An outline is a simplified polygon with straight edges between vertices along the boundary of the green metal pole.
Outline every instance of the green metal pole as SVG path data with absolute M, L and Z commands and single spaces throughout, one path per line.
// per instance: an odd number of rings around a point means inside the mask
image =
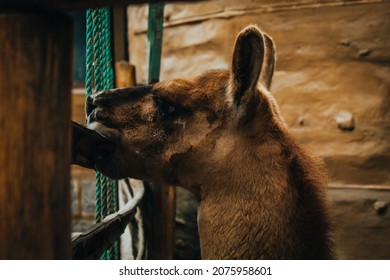
M 148 48 L 148 83 L 151 84 L 155 83 L 159 81 L 160 71 L 162 42 L 163 32 L 164 8 L 164 2 L 158 2 L 156 3 L 150 3 L 149 6 L 148 31 L 147 33 L 148 43 L 147 50 Z

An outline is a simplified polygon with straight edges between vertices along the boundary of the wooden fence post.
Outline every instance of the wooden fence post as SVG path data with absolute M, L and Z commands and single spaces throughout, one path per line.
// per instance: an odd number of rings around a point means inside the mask
M 71 77 L 73 29 L 71 18 L 60 13 L 5 13 L 0 16 L 0 221 L 0 259 L 67 259 L 71 257 L 70 234 L 70 132 Z

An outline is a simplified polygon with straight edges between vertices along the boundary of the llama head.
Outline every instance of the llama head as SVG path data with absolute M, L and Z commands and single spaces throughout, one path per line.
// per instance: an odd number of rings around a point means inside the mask
M 96 163 L 96 168 L 106 175 L 113 178 L 129 177 L 184 186 L 190 189 L 195 189 L 216 172 L 216 166 L 221 165 L 243 144 L 244 139 L 260 137 L 272 127 L 282 122 L 278 114 L 276 104 L 268 91 L 273 75 L 275 54 L 272 40 L 255 26 L 249 26 L 239 33 L 235 42 L 230 70 L 214 70 L 186 79 L 173 79 L 160 82 L 152 85 L 110 90 L 93 95 L 88 101 L 86 110 L 89 128 L 96 130 L 117 143 L 116 152 L 102 153 Z

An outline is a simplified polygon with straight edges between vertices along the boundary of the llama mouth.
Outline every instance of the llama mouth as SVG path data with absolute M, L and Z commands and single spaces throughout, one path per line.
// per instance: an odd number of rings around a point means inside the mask
M 105 136 L 97 131 L 88 128 L 82 125 L 72 122 L 72 163 L 77 164 L 84 167 L 94 169 L 97 161 L 107 157 L 115 152 L 117 148 L 116 142 Z
M 99 171 L 103 174 L 107 176 L 105 170 L 110 169 L 110 165 L 111 167 L 115 161 L 115 157 L 117 149 L 116 147 L 117 146 L 110 143 L 108 144 L 103 144 L 97 147 L 96 153 L 95 155 L 96 157 L 94 161 L 94 169 Z
M 116 150 L 116 146 L 114 144 L 110 143 L 105 143 L 97 147 L 96 156 L 96 161 L 101 160 L 105 157 L 106 157 L 113 154 Z

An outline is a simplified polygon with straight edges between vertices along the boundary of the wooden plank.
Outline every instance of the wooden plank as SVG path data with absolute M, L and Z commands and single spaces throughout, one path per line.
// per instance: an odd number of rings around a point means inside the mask
M 147 205 L 143 207 L 145 222 L 148 253 L 148 259 L 157 260 L 168 260 L 174 258 L 174 243 L 175 221 L 175 215 L 176 211 L 175 206 L 176 194 L 176 190 L 174 186 L 156 185 L 145 184 L 146 191 L 144 197 L 145 202 Z
M 128 64 L 128 54 L 127 50 L 128 46 L 127 41 L 127 18 L 126 16 L 127 8 L 124 6 L 113 7 L 113 37 L 115 69 L 115 88 L 128 87 L 136 86 L 135 66 Z
M 161 0 L 58 0 L 54 1 L 50 0 L 11 0 L 13 1 L 5 0 L 0 0 L 0 9 L 19 8 L 38 8 L 52 10 L 76 10 L 90 8 L 95 8 L 107 6 L 121 6 L 126 5 L 148 3 L 152 3 L 161 2 Z M 183 0 L 169 0 L 168 2 L 183 2 Z M 197 2 L 195 1 L 187 1 L 185 2 Z
M 127 6 L 115 6 L 112 10 L 112 26 L 113 42 L 114 60 L 115 62 L 125 60 L 123 61 L 128 61 L 127 48 L 127 16 L 126 18 Z
M 0 17 L 0 174 L 0 259 L 69 259 L 71 254 L 70 241 L 70 124 L 72 44 L 72 21 L 70 17 L 61 14 L 37 13 L 8 13 Z

